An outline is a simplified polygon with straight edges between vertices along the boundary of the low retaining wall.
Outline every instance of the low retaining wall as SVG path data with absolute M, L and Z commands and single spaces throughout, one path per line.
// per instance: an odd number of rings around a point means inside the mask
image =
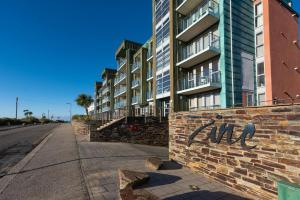
M 140 144 L 150 145 L 157 146 L 168 146 L 169 137 L 168 122 L 159 122 L 157 118 L 147 118 L 146 123 L 144 117 L 128 117 L 127 119 L 123 119 L 99 131 L 95 130 L 91 130 L 90 139 L 91 141 L 104 142 L 120 142 Z
M 75 133 L 75 134 L 80 135 L 88 135 L 90 134 L 90 130 L 95 130 L 99 127 L 101 126 L 101 121 L 98 120 L 88 121 L 73 120 L 72 122 L 72 126 Z
M 261 199 L 277 199 L 277 181 L 283 181 L 300 184 L 300 105 L 292 106 L 269 107 L 238 109 L 219 110 L 192 112 L 186 112 L 174 113 L 170 115 L 169 124 L 170 137 L 169 148 L 170 158 L 175 160 L 188 167 L 196 171 L 207 175 L 216 180 L 236 189 L 258 197 Z M 223 123 L 228 123 L 226 127 Z M 229 135 L 232 131 L 232 137 Z

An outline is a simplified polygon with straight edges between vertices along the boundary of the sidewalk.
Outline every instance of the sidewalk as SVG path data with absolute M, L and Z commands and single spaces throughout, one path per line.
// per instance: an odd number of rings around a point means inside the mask
M 33 158 L 19 171 L 0 195 L 0 200 L 36 200 L 59 199 L 63 200 L 67 199 L 84 200 L 89 199 L 81 171 L 76 141 L 70 125 L 62 125 L 53 130 L 45 144 L 33 155 L 27 155 Z M 3 184 L 4 179 L 0 179 L 0 185 Z M 33 150 L 30 154 L 34 154 Z
M 117 172 L 118 168 L 144 172 L 150 172 L 150 181 L 144 188 L 162 199 L 169 200 L 242 200 L 247 199 L 240 197 L 244 195 L 242 194 L 230 189 L 219 183 L 202 175 L 194 173 L 190 170 L 172 162 L 168 162 L 168 170 L 161 170 L 153 172 L 145 168 L 145 159 L 152 156 L 156 156 L 166 160 L 168 159 L 168 149 L 161 147 L 155 147 L 140 145 L 117 143 L 94 143 L 86 142 L 81 139 L 81 135 L 76 137 L 79 142 L 79 150 L 83 169 L 90 192 L 91 199 L 98 200 L 112 200 L 117 199 L 119 190 Z M 198 187 L 199 191 L 194 191 L 190 188 L 194 186 Z

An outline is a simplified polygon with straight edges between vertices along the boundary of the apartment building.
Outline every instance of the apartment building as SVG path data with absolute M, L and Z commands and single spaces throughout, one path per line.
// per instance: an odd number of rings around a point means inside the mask
M 114 97 L 114 85 L 115 75 L 117 71 L 115 69 L 109 68 L 105 68 L 103 71 L 101 76 L 103 81 L 102 83 L 101 92 L 102 101 L 101 108 L 101 119 L 107 120 L 111 120 L 113 118 L 114 104 L 115 104 Z
M 170 111 L 170 93 L 171 95 L 170 86 L 171 81 L 170 74 L 170 70 L 174 69 L 169 60 L 173 57 L 170 53 L 170 47 L 172 46 L 172 42 L 170 38 L 171 28 L 172 26 L 170 22 L 171 20 L 172 10 L 170 6 L 171 0 L 153 0 L 153 53 L 153 60 L 154 69 L 153 73 L 154 79 L 154 86 L 153 95 L 154 99 L 155 115 L 159 116 L 167 117 Z
M 94 89 L 95 90 L 94 97 L 94 112 L 96 119 L 100 119 L 100 115 L 102 112 L 102 92 L 101 90 L 102 86 L 102 82 L 95 82 Z
M 299 92 L 300 78 L 300 51 L 298 35 L 298 14 L 293 10 L 291 1 L 286 0 L 152 0 L 153 20 L 153 35 L 144 45 L 127 40 L 122 42 L 115 55 L 118 66 L 115 72 L 114 87 L 114 107 L 105 99 L 106 104 L 102 105 L 102 111 L 113 111 L 115 117 L 125 116 L 154 115 L 166 118 L 171 111 L 190 111 L 202 109 L 210 109 L 246 106 L 267 105 L 278 103 L 283 99 L 300 97 Z M 103 88 L 105 88 L 105 81 L 103 81 Z
M 300 83 L 300 46 L 298 36 L 299 36 L 298 15 L 296 11 L 292 9 L 292 2 L 288 0 L 283 1 L 275 0 L 256 0 L 254 3 L 255 29 L 256 67 L 257 85 L 256 84 L 257 96 L 257 105 L 266 105 L 290 102 L 289 98 L 295 98 L 300 95 L 300 91 L 299 87 Z M 295 100 L 296 102 L 300 102 L 300 98 Z
M 132 106 L 132 100 L 137 100 L 133 98 L 133 91 L 135 95 L 137 95 L 136 88 L 137 90 L 138 81 L 132 81 L 137 79 L 137 68 L 141 65 L 138 62 L 138 56 L 136 56 L 136 60 L 134 63 L 134 56 L 138 50 L 142 47 L 142 44 L 127 40 L 124 40 L 116 51 L 115 56 L 117 63 L 116 83 L 114 85 L 114 99 L 115 103 L 114 110 L 114 116 L 118 117 L 126 115 L 132 116 L 134 114 L 134 110 Z M 133 85 L 134 83 L 134 87 L 132 87 Z
M 154 115 L 155 110 L 154 103 L 154 95 L 155 91 L 154 84 L 154 63 L 153 54 L 154 48 L 153 43 L 153 39 L 152 37 L 146 42 L 147 54 L 147 59 L 146 82 L 146 97 L 147 105 L 145 109 L 145 113 L 147 113 L 147 115 Z

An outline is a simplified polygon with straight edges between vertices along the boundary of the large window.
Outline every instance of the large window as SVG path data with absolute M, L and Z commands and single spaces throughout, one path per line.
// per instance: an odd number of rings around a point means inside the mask
M 156 0 L 155 5 L 155 15 L 156 23 L 158 23 L 169 11 L 169 0 Z
M 261 27 L 263 24 L 263 8 L 262 3 L 260 3 L 256 5 L 255 8 L 255 24 L 256 28 Z
M 260 106 L 265 105 L 265 93 L 261 94 L 258 94 L 258 103 Z
M 170 91 L 170 77 L 169 70 L 161 74 L 157 75 L 157 88 L 156 90 L 158 95 L 161 94 L 166 93 Z
M 258 87 L 264 87 L 265 85 L 265 76 L 264 63 L 258 63 L 257 66 L 257 83 Z
M 264 55 L 264 45 L 263 38 L 263 34 L 262 32 L 257 34 L 256 35 L 256 54 L 258 58 L 263 57 Z

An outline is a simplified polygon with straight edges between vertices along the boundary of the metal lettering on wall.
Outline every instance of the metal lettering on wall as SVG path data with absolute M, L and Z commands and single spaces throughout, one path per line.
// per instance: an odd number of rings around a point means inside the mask
M 227 142 L 230 146 L 231 145 L 240 141 L 240 144 L 243 149 L 248 150 L 255 148 L 257 146 L 248 146 L 246 143 L 247 136 L 248 137 L 250 141 L 253 137 L 256 131 L 255 126 L 253 123 L 248 123 L 244 128 L 242 133 L 238 138 L 234 139 L 232 138 L 234 129 L 234 125 L 230 124 L 224 123 L 220 126 L 218 134 L 217 133 L 218 128 L 214 125 L 216 121 L 212 118 L 208 123 L 196 129 L 189 137 L 188 146 L 192 146 L 190 145 L 199 141 L 193 139 L 200 133 L 200 132 L 209 127 L 212 126 L 212 128 L 210 132 L 205 140 L 209 140 L 213 143 L 219 144 L 226 133 L 227 133 Z M 222 119 L 222 115 L 218 115 L 217 114 L 216 119 Z

